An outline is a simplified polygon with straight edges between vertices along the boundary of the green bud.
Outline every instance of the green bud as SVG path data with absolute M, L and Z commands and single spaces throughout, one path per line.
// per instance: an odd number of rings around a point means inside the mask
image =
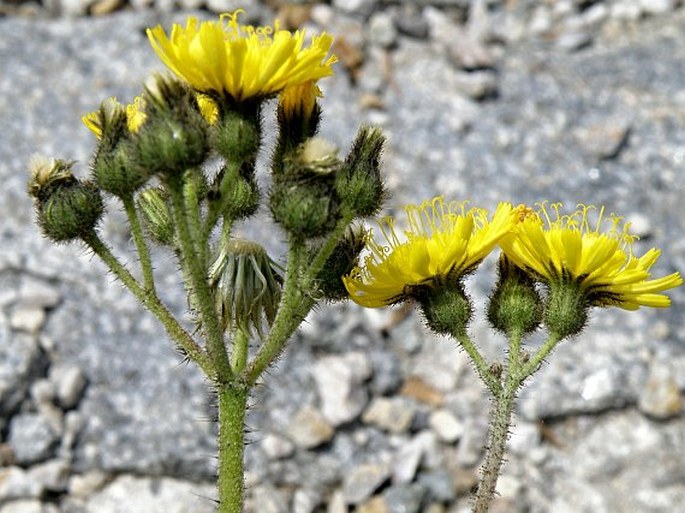
M 321 109 L 317 100 L 321 95 L 321 91 L 313 80 L 299 85 L 288 87 L 281 93 L 277 109 L 277 120 L 279 132 L 273 159 L 274 164 L 273 168 L 275 173 L 279 174 L 282 170 L 283 158 L 294 150 L 308 139 L 314 137 L 318 130 L 321 116 Z
M 274 219 L 279 224 L 288 232 L 301 239 L 312 238 L 324 235 L 334 228 L 339 215 L 337 205 L 328 180 L 313 178 L 307 181 L 303 180 L 295 180 L 288 183 L 277 183 L 271 193 L 270 200 L 271 213 Z
M 473 310 L 471 303 L 464 290 L 462 283 L 458 281 L 449 281 L 451 282 L 438 283 L 428 286 L 417 288 L 413 295 L 420 305 L 428 327 L 437 334 L 456 336 L 465 333 L 472 316 Z
M 92 176 L 95 183 L 103 190 L 120 198 L 129 196 L 146 183 L 150 177 L 148 169 L 141 166 L 134 165 L 131 158 L 131 147 L 127 144 L 118 144 L 115 149 L 108 150 L 103 143 L 96 153 L 92 166 Z
M 535 283 L 530 276 L 513 264 L 505 255 L 501 254 L 498 264 L 498 281 L 488 306 L 488 320 L 495 329 L 507 335 L 517 333 L 522 336 L 532 332 L 538 328 L 542 319 L 543 307 L 543 302 L 535 287 Z
M 380 158 L 386 138 L 378 128 L 361 127 L 351 150 L 341 171 L 336 176 L 336 190 L 344 205 L 357 216 L 364 217 L 375 215 L 380 209 L 387 194 L 380 172 Z
M 103 215 L 104 209 L 103 201 L 99 191 L 93 183 L 87 182 L 77 182 L 74 184 L 58 188 L 46 199 L 37 203 L 37 214 L 38 222 L 45 236 L 56 242 L 64 242 L 84 237 L 90 233 Z
M 365 246 L 366 238 L 366 232 L 360 227 L 351 227 L 347 231 L 343 238 L 339 241 L 319 273 L 317 278 L 320 289 L 326 299 L 333 301 L 338 301 L 348 299 L 349 295 L 342 281 L 342 277 L 348 274 L 357 264 L 359 255 Z
M 260 337 L 264 336 L 263 323 L 271 324 L 275 317 L 280 300 L 281 280 L 276 264 L 272 261 L 262 246 L 253 242 L 234 238 L 220 249 L 209 271 L 209 283 L 214 293 L 217 311 L 220 315 L 221 324 L 224 330 L 238 328 L 248 333 L 256 332 Z
M 212 128 L 211 132 L 213 149 L 228 162 L 253 162 L 259 149 L 261 136 L 259 105 L 244 106 L 239 110 L 229 110 L 222 112 L 218 121 Z
M 146 86 L 144 95 L 147 118 L 134 139 L 136 163 L 151 175 L 155 174 L 178 175 L 188 169 L 201 165 L 207 157 L 209 150 L 207 135 L 208 124 L 200 112 L 194 93 L 180 82 L 157 76 L 154 81 Z
M 284 164 L 284 169 L 285 175 L 291 176 L 324 175 L 332 174 L 336 172 L 341 168 L 342 164 L 338 157 L 338 149 L 332 142 L 320 137 L 313 137 L 308 139 L 298 147 L 296 151 L 290 156 L 285 158 Z
M 137 201 L 139 210 L 143 213 L 143 221 L 148 233 L 153 240 L 160 245 L 171 246 L 175 245 L 175 229 L 168 202 L 168 194 L 166 190 L 160 187 L 143 190 L 139 195 Z
M 563 339 L 580 333 L 587 323 L 588 317 L 588 312 L 590 305 L 586 294 L 575 280 L 565 277 L 559 281 L 549 283 L 549 292 L 545 306 L 544 321 L 549 332 Z
M 218 211 L 228 218 L 235 220 L 250 217 L 258 210 L 260 193 L 250 164 L 246 163 L 238 171 L 235 166 L 225 167 L 218 173 L 207 196 L 211 204 L 217 205 Z

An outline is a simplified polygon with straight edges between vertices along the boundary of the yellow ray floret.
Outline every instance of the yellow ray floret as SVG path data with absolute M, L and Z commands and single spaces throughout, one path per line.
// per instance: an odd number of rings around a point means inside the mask
M 399 236 L 392 218 L 385 218 L 379 222 L 379 228 L 385 240 L 380 242 L 370 237 L 367 245 L 369 252 L 361 266 L 354 269 L 343 281 L 351 298 L 360 305 L 368 307 L 380 307 L 395 303 L 407 297 L 413 287 L 427 284 L 440 279 L 458 279 L 475 268 L 490 252 L 502 236 L 510 232 L 517 221 L 517 212 L 510 203 L 501 203 L 489 221 L 487 211 L 477 208 L 467 209 L 466 202 L 445 203 L 441 196 L 417 205 L 408 205 L 405 209 L 408 225 L 403 237 Z
M 332 66 L 337 57 L 329 55 L 333 37 L 325 33 L 312 37 L 310 46 L 305 47 L 305 30 L 299 30 L 294 33 L 279 29 L 278 20 L 273 27 L 253 27 L 238 24 L 238 15 L 243 11 L 239 10 L 231 14 L 221 15 L 218 21 L 199 22 L 191 16 L 184 27 L 174 23 L 169 37 L 160 25 L 147 31 L 153 49 L 168 68 L 200 92 L 216 94 L 239 102 L 254 98 L 259 99 L 273 96 L 288 87 L 319 79 L 333 73 Z
M 641 306 L 670 307 L 670 299 L 660 292 L 682 285 L 682 278 L 677 272 L 661 278 L 650 280 L 650 270 L 660 255 L 660 251 L 653 248 L 640 258 L 632 255 L 632 244 L 636 237 L 628 233 L 629 224 L 623 224 L 621 218 L 612 215 L 607 219 L 603 218 L 604 208 L 599 209 L 596 222 L 593 227 L 588 215 L 595 207 L 581 205 L 571 215 L 562 215 L 561 204 L 540 204 L 537 213 L 529 209 L 512 233 L 503 238 L 499 243 L 506 256 L 519 267 L 529 272 L 541 281 L 549 284 L 562 283 L 566 280 L 574 281 L 584 290 L 591 306 L 616 306 L 633 311 Z M 606 220 L 610 227 L 602 232 L 602 225 Z
M 144 110 L 144 102 L 141 96 L 137 96 L 131 104 L 124 106 L 117 101 L 114 96 L 102 102 L 100 111 L 96 111 L 88 113 L 82 116 L 82 121 L 86 127 L 94 133 L 98 139 L 102 139 L 103 129 L 102 123 L 112 119 L 121 112 L 125 114 L 127 126 L 128 130 L 133 133 L 137 132 L 144 123 L 146 118 Z M 101 118 L 104 114 L 105 119 Z

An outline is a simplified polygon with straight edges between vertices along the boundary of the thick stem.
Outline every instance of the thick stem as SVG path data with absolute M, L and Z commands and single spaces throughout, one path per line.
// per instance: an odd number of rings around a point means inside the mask
M 301 290 L 299 276 L 301 268 L 301 259 L 302 247 L 295 242 L 291 240 L 288 252 L 288 262 L 282 290 L 281 299 L 276 316 L 269 331 L 268 337 L 244 372 L 244 379 L 248 386 L 254 385 L 261 375 L 282 352 L 287 341 L 301 323 L 312 307 L 314 303 L 307 291 Z
M 248 387 L 241 383 L 231 382 L 217 385 L 219 430 L 218 445 L 218 479 L 217 483 L 219 502 L 218 513 L 243 513 L 244 489 L 244 424 L 247 406 L 248 392 Z
M 481 476 L 475 498 L 473 513 L 488 513 L 495 494 L 496 485 L 504 459 L 514 402 L 516 395 L 516 388 L 507 387 L 494 400 L 494 405 L 491 416 L 485 460 L 481 470 Z
M 171 195 L 173 216 L 178 238 L 181 257 L 181 264 L 190 279 L 190 288 L 198 310 L 207 339 L 207 349 L 216 369 L 216 379 L 220 382 L 228 382 L 233 376 L 228 356 L 224 343 L 223 334 L 207 280 L 207 262 L 201 261 L 195 249 L 195 241 L 202 234 L 191 232 L 190 225 L 185 207 L 182 179 L 175 177 L 169 180 L 169 188 Z

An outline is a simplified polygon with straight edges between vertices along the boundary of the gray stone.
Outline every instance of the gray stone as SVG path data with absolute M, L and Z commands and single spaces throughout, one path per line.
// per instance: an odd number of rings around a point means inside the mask
M 293 493 L 292 508 L 292 513 L 314 513 L 321 504 L 322 502 L 322 498 L 319 491 L 309 488 L 299 488 Z
M 66 491 L 68 487 L 68 481 L 70 470 L 70 464 L 64 460 L 51 460 L 40 464 L 32 466 L 28 471 L 28 478 L 34 481 L 40 488 L 42 492 L 58 493 L 62 493 Z
M 677 0 L 640 0 L 640 2 L 643 12 L 650 15 L 654 15 L 667 13 L 675 9 L 678 4 Z
M 265 454 L 272 459 L 280 459 L 289 457 L 295 452 L 295 447 L 293 443 L 286 438 L 273 433 L 268 433 L 262 440 L 260 445 Z
M 481 423 L 482 421 L 475 421 L 465 424 L 464 432 L 457 447 L 456 459 L 459 465 L 466 467 L 473 467 L 479 463 L 483 454 L 487 436 L 487 431 Z
M 591 155 L 599 159 L 608 159 L 615 158 L 625 145 L 629 135 L 631 125 L 629 120 L 623 119 L 615 119 L 611 120 L 606 120 L 588 127 L 577 130 L 578 141 L 586 151 Z
M 438 470 L 420 473 L 417 482 L 423 486 L 429 499 L 442 503 L 449 503 L 455 500 L 456 494 L 454 479 L 448 471 L 444 469 L 438 469 Z
M 195 484 L 170 478 L 160 478 L 138 477 L 127 475 L 122 475 L 114 480 L 100 491 L 90 496 L 85 505 L 84 513 L 128 513 L 135 511 L 150 513 L 211 513 L 215 511 L 216 505 L 212 499 L 215 495 L 215 486 L 208 484 Z
M 431 428 L 437 435 L 441 441 L 448 443 L 454 443 L 460 438 L 464 431 L 464 424 L 455 417 L 453 413 L 446 409 L 441 409 L 431 413 L 428 423 Z
M 50 458 L 54 453 L 59 441 L 60 435 L 46 418 L 38 414 L 32 413 L 25 413 L 14 416 L 11 421 L 8 441 L 13 450 L 18 463 L 24 465 L 33 464 Z
M 369 463 L 357 467 L 350 470 L 345 476 L 343 482 L 342 491 L 345 504 L 357 505 L 369 499 L 380 486 L 387 482 L 390 477 L 390 470 L 389 465 Z
M 429 431 L 423 431 L 409 441 L 401 446 L 394 457 L 392 473 L 393 483 L 400 484 L 406 484 L 413 481 L 421 464 L 430 452 L 436 450 L 437 441 L 435 434 Z
M 393 485 L 383 492 L 383 496 L 387 509 L 388 513 L 419 513 L 422 500 L 425 495 L 425 488 L 419 484 L 397 486 Z
M 421 12 L 413 8 L 409 8 L 397 13 L 394 19 L 395 25 L 399 33 L 412 37 L 420 39 L 426 39 L 429 34 L 429 27 L 428 23 L 422 15 Z
M 313 407 L 305 405 L 297 413 L 293 419 L 289 427 L 288 432 L 289 437 L 298 447 L 306 449 L 311 449 L 319 446 L 331 440 L 335 432 L 332 426 L 320 412 Z
M 344 494 L 341 490 L 337 490 L 333 492 L 327 508 L 327 513 L 348 513 L 348 509 L 345 501 Z
M 384 48 L 388 48 L 392 46 L 396 43 L 398 34 L 392 15 L 389 13 L 384 11 L 380 11 L 373 14 L 369 20 L 367 28 L 368 36 L 368 40 L 373 44 Z
M 46 405 L 52 405 L 56 392 L 54 385 L 48 379 L 40 379 L 40 380 L 33 382 L 30 388 L 30 394 L 35 404 L 39 406 Z
M 106 473 L 97 470 L 93 470 L 83 474 L 72 474 L 69 480 L 68 487 L 69 495 L 76 498 L 86 498 L 104 487 L 110 479 Z
M 332 5 L 338 10 L 347 14 L 359 16 L 367 19 L 376 9 L 378 0 L 333 0 Z
M 252 489 L 253 503 L 253 511 L 263 513 L 288 513 L 289 510 L 288 505 L 283 493 L 271 486 L 259 486 Z
M 0 469 L 0 504 L 11 500 L 37 498 L 40 497 L 43 490 L 40 484 L 30 477 L 27 471 L 19 467 L 12 466 L 6 467 Z
M 59 290 L 54 286 L 44 281 L 35 279 L 28 277 L 24 277 L 22 281 L 19 296 L 22 303 L 26 305 L 48 309 L 53 308 L 59 304 L 62 296 Z
M 678 415 L 682 412 L 685 403 L 682 397 L 676 380 L 670 367 L 662 363 L 655 363 L 651 365 L 649 377 L 638 398 L 638 407 L 642 412 L 651 417 L 658 419 L 667 419 Z
M 459 92 L 475 100 L 481 100 L 493 97 L 497 94 L 498 90 L 497 76 L 492 70 L 481 70 L 479 71 L 465 72 L 459 73 L 455 75 L 455 83 Z
M 341 356 L 327 356 L 320 359 L 315 364 L 312 370 L 321 402 L 321 410 L 324 416 L 334 427 L 353 420 L 362 412 L 368 401 L 368 392 L 360 385 L 371 376 L 372 368 L 368 357 L 365 353 L 357 352 L 351 352 Z
M 44 325 L 46 318 L 46 314 L 44 309 L 40 307 L 20 305 L 14 309 L 11 314 L 10 323 L 12 329 L 33 334 L 37 333 Z
M 54 385 L 56 392 L 56 397 L 59 405 L 64 409 L 70 409 L 75 407 L 78 403 L 85 389 L 87 382 L 86 378 L 83 372 L 79 367 L 74 365 L 63 364 L 61 365 L 54 365 L 50 368 L 49 379 Z
M 20 500 L 10 502 L 0 507 L 0 513 L 47 513 L 47 510 L 43 508 L 43 506 L 41 502 L 37 500 Z
M 411 425 L 415 414 L 416 407 L 414 402 L 406 398 L 400 397 L 387 398 L 383 397 L 378 397 L 373 399 L 363 414 L 362 417 L 363 422 L 373 425 L 392 433 L 399 434 L 407 431 Z

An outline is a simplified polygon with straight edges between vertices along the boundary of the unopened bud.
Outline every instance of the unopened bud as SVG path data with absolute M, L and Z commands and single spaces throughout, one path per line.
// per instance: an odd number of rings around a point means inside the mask
M 336 190 L 345 206 L 358 216 L 365 217 L 374 215 L 379 211 L 386 196 L 386 192 L 380 172 L 380 159 L 384 144 L 385 138 L 380 130 L 376 128 L 362 127 L 360 130 L 342 169 L 336 177 Z
M 159 187 L 143 190 L 138 197 L 138 207 L 142 213 L 143 221 L 148 233 L 153 240 L 160 245 L 173 246 L 175 239 L 175 230 L 168 202 L 168 193 Z
M 562 279 L 558 282 L 550 282 L 548 295 L 544 313 L 544 321 L 548 331 L 561 339 L 573 336 L 581 332 L 587 323 L 590 304 L 586 294 L 576 281 Z
M 56 242 L 64 242 L 87 236 L 91 232 L 102 216 L 104 209 L 102 198 L 98 189 L 94 184 L 87 182 L 77 182 L 72 185 L 61 187 L 53 191 L 51 195 L 43 201 L 37 201 L 37 214 L 38 222 L 45 236 Z
M 208 125 L 199 109 L 195 94 L 180 82 L 157 75 L 154 80 L 146 85 L 144 97 L 146 102 L 147 118 L 137 135 L 134 142 L 137 163 L 150 174 L 178 175 L 190 168 L 198 166 L 203 163 L 209 151 L 207 136 Z
M 488 320 L 495 329 L 507 335 L 515 333 L 522 336 L 532 332 L 538 328 L 542 319 L 543 307 L 543 302 L 535 287 L 535 283 L 530 276 L 512 263 L 503 253 L 498 264 L 498 281 L 488 306 Z
M 413 295 L 420 305 L 428 327 L 436 333 L 458 337 L 465 333 L 472 317 L 473 309 L 471 303 L 464 290 L 462 282 L 457 281 L 437 282 L 425 287 L 418 288 Z

